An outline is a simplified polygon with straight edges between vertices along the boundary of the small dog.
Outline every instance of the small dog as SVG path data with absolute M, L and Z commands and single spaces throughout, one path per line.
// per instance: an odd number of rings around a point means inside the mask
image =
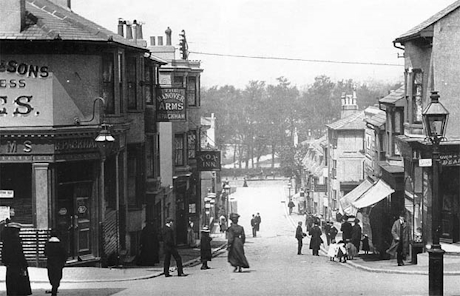
M 346 245 L 347 254 L 347 258 L 352 261 L 357 254 L 357 249 L 351 242 L 347 242 Z

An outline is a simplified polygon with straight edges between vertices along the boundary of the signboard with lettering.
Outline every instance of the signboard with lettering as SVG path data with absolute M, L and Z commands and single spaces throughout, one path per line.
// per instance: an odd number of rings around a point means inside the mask
M 13 198 L 14 196 L 14 191 L 12 190 L 0 190 L 0 198 Z
M 440 164 L 443 166 L 460 166 L 460 155 L 458 154 L 441 154 L 440 157 Z
M 221 151 L 197 151 L 196 154 L 197 166 L 197 170 L 200 171 L 220 171 L 221 169 Z
M 186 93 L 185 88 L 157 88 L 156 98 L 156 102 L 157 122 L 186 121 Z

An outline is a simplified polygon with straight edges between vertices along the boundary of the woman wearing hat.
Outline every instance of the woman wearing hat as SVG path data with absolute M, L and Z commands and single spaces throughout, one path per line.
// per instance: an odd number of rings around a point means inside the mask
M 230 220 L 232 221 L 231 225 L 228 229 L 228 243 L 227 247 L 228 253 L 228 261 L 234 268 L 234 272 L 241 272 L 243 268 L 249 268 L 249 265 L 244 253 L 245 234 L 243 226 L 238 225 L 238 220 L 240 216 L 233 212 L 230 216 Z
M 6 285 L 7 295 L 31 295 L 32 293 L 27 268 L 28 265 L 24 255 L 20 236 L 19 235 L 21 225 L 18 223 L 12 222 L 7 224 L 2 237 L 3 242 L 2 257 L 2 261 L 6 268 Z
M 210 236 L 210 232 L 209 228 L 205 226 L 201 231 L 200 249 L 202 266 L 201 267 L 202 270 L 209 269 L 211 269 L 210 268 L 206 262 L 211 261 L 212 257 L 211 246 L 211 242 L 212 238 Z

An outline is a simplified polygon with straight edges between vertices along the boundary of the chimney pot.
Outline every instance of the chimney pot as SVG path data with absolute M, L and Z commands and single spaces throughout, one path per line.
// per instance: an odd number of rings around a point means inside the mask
M 165 30 L 166 38 L 166 45 L 170 45 L 168 46 L 172 45 L 171 35 L 172 33 L 172 29 L 171 31 L 170 27 L 167 27 L 166 32 Z

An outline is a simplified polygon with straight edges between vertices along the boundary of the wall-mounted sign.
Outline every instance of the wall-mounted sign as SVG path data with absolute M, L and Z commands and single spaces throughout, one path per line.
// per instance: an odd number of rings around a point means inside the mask
M 431 167 L 432 165 L 432 159 L 419 159 L 419 167 Z
M 156 93 L 156 102 L 157 122 L 186 121 L 186 93 L 185 88 L 157 88 Z
M 458 154 L 441 154 L 440 157 L 440 164 L 443 166 L 460 166 L 460 155 Z
M 196 154 L 197 166 L 197 170 L 200 171 L 217 171 L 221 170 L 221 151 L 197 151 Z
M 0 190 L 0 198 L 13 198 L 14 196 L 14 191 L 12 190 Z

